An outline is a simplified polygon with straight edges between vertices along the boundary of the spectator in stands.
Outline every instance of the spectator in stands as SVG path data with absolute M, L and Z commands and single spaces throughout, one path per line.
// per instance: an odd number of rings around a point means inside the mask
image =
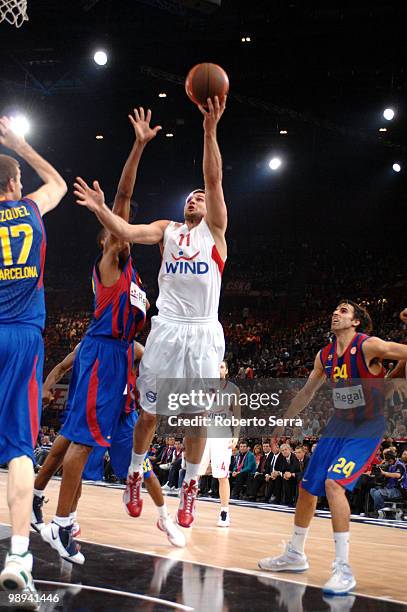
M 273 440 L 271 447 L 272 457 L 268 466 L 266 469 L 265 478 L 266 483 L 265 494 L 266 501 L 277 504 L 281 503 L 282 489 L 282 481 L 280 477 L 281 475 L 284 462 L 284 457 L 280 451 L 279 445 Z
M 383 476 L 386 480 L 386 485 L 382 488 L 373 488 L 369 491 L 374 503 L 374 511 L 378 511 L 385 506 L 385 502 L 401 497 L 402 491 L 399 485 L 402 480 L 404 482 L 405 478 L 406 468 L 404 463 L 398 459 L 396 454 L 390 451 L 386 453 L 386 458 L 389 467 L 386 470 L 379 468 Z
M 168 481 L 168 475 L 172 460 L 173 454 L 175 450 L 175 439 L 173 436 L 169 436 L 166 441 L 166 444 L 157 458 L 154 465 L 157 476 L 159 480 L 162 485 Z
M 178 489 L 179 473 L 181 468 L 183 448 L 180 440 L 175 440 L 173 453 L 169 471 L 168 476 L 168 481 L 163 487 L 164 490 L 173 490 Z
M 52 443 L 48 435 L 43 435 L 41 443 L 41 446 L 37 447 L 34 454 L 36 459 L 36 466 L 40 467 L 45 460 L 52 446 Z
M 247 441 L 241 441 L 239 447 L 239 452 L 236 469 L 232 474 L 233 487 L 231 493 L 231 498 L 235 499 L 239 499 L 244 496 L 243 490 L 245 489 L 249 474 L 254 474 L 256 470 L 256 464 L 254 454 L 249 450 Z
M 255 500 L 260 501 L 265 501 L 265 489 L 266 485 L 265 476 L 267 468 L 269 468 L 273 454 L 272 455 L 269 439 L 262 442 L 262 454 L 259 462 L 256 461 L 256 472 L 252 475 L 249 476 L 247 485 L 246 494 L 247 499 L 253 501 Z M 261 445 L 257 445 L 253 448 L 256 452 L 256 447 Z
M 281 502 L 292 507 L 295 499 L 297 484 L 296 474 L 300 471 L 299 463 L 289 444 L 282 444 L 280 449 L 283 459 L 280 470 L 278 470 L 278 474 L 275 478 L 276 482 L 275 486 L 277 491 L 281 485 Z
M 299 484 L 302 478 L 304 472 L 309 461 L 309 457 L 306 453 L 303 445 L 298 445 L 295 449 L 295 455 L 298 461 L 299 465 L 299 469 L 294 472 L 297 480 L 297 485 Z

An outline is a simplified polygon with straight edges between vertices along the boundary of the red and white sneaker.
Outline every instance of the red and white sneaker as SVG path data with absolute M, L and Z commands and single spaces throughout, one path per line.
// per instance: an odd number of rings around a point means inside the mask
M 177 522 L 181 527 L 189 528 L 195 520 L 195 502 L 197 497 L 198 489 L 197 483 L 195 480 L 191 480 L 188 484 L 184 481 L 180 495 L 180 502 L 177 514 Z
M 72 537 L 75 538 L 80 537 L 81 533 L 81 530 L 80 525 L 75 519 L 72 525 Z
M 129 474 L 126 483 L 126 488 L 123 495 L 123 501 L 127 512 L 130 516 L 135 517 L 139 517 L 142 511 L 143 504 L 143 500 L 141 498 L 141 494 L 142 476 L 139 472 L 132 473 L 134 474 Z

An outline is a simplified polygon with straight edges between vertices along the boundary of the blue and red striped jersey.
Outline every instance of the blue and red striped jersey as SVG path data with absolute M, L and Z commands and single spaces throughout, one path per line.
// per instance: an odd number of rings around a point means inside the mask
M 142 288 L 141 280 L 136 270 L 133 266 L 131 256 L 128 257 L 122 270 L 120 277 L 112 287 L 104 287 L 101 281 L 99 269 L 100 255 L 95 262 L 92 279 L 94 292 L 94 316 L 87 331 L 87 335 L 108 337 L 125 341 L 129 343 L 133 341 L 136 335 L 144 325 L 146 317 L 146 295 Z
M 357 422 L 374 419 L 383 414 L 384 406 L 384 378 L 385 372 L 383 366 L 379 374 L 375 375 L 370 372 L 363 353 L 362 345 L 370 336 L 360 333 L 356 333 L 343 354 L 340 358 L 337 353 L 337 343 L 336 339 L 321 350 L 320 357 L 325 373 L 333 388 L 333 397 L 335 413 L 341 419 Z
M 21 323 L 33 325 L 43 330 L 45 323 L 45 305 L 43 277 L 46 249 L 46 234 L 40 212 L 36 203 L 26 197 L 18 201 L 0 200 L 0 324 L 16 324 Z

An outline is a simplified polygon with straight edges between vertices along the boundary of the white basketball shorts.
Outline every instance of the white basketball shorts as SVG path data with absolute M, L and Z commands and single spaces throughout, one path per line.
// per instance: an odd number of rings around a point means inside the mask
M 207 438 L 205 448 L 199 470 L 199 475 L 205 475 L 208 466 L 211 462 L 212 476 L 216 478 L 226 478 L 228 475 L 232 452 L 232 438 Z
M 140 363 L 137 384 L 140 405 L 147 413 L 156 414 L 157 384 L 157 379 L 186 379 L 190 380 L 209 379 L 219 379 L 220 365 L 224 357 L 225 345 L 223 329 L 220 323 L 216 318 L 187 320 L 175 320 L 159 315 L 152 318 L 151 325 L 151 330 L 147 339 L 144 353 Z M 189 412 L 203 412 L 197 406 L 197 410 L 189 409 Z

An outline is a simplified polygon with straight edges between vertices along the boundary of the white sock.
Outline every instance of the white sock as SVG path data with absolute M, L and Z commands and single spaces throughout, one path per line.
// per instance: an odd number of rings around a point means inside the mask
M 224 511 L 228 513 L 229 511 L 229 507 L 227 506 L 225 507 L 221 507 L 221 512 Z
M 347 563 L 349 562 L 349 532 L 334 532 L 335 552 L 335 557 L 341 560 L 342 562 Z
M 143 473 L 143 464 L 145 456 L 145 453 L 141 454 L 138 454 L 133 451 L 132 452 L 132 457 L 128 472 L 130 474 L 136 473 L 137 472 L 141 474 Z
M 44 492 L 43 490 L 39 490 L 34 488 L 33 492 L 35 496 L 40 497 L 40 498 L 44 497 Z
M 305 528 L 294 525 L 294 529 L 293 534 L 291 540 L 291 546 L 295 551 L 304 554 L 304 547 L 309 528 Z
M 69 518 L 73 521 L 71 522 L 75 522 L 77 518 L 77 511 L 75 511 L 70 513 Z
M 29 543 L 29 538 L 24 536 L 23 536 L 16 535 L 11 537 L 11 554 L 22 555 L 28 551 Z
M 54 516 L 53 522 L 62 527 L 69 527 L 73 522 L 72 518 L 70 516 L 66 517 L 64 517 Z
M 199 474 L 200 463 L 197 464 L 191 463 L 187 461 L 186 464 L 186 472 L 184 481 L 188 483 L 192 480 L 193 480 L 198 483 L 198 472 Z
M 157 508 L 159 515 L 160 518 L 167 518 L 168 516 L 168 511 L 166 503 L 165 502 L 163 506 L 157 506 Z

